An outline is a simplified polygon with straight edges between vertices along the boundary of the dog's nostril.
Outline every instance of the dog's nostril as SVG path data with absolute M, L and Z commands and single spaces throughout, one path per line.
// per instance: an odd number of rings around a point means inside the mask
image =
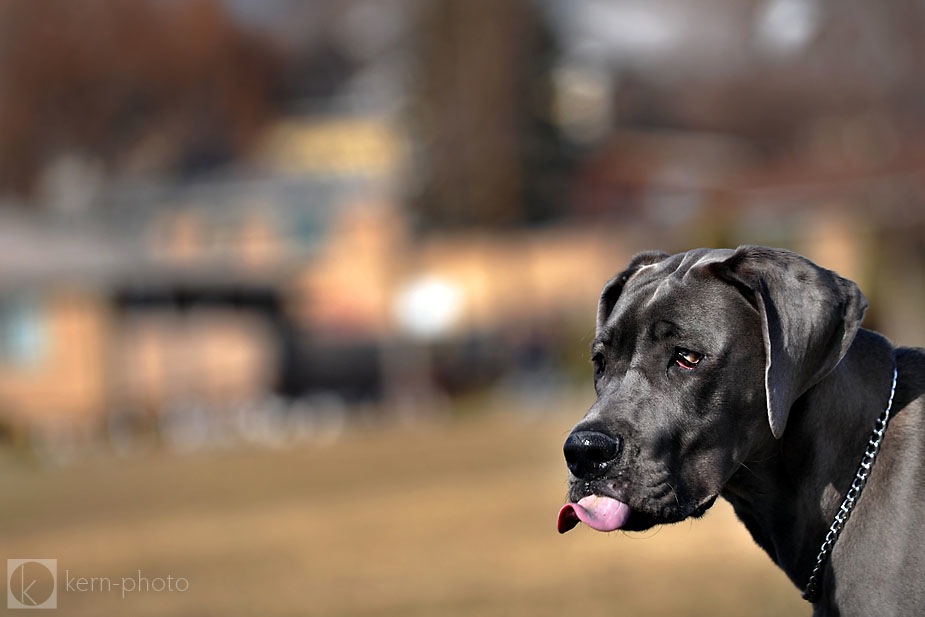
M 613 461 L 620 454 L 621 442 L 620 437 L 615 437 L 596 431 L 576 431 L 569 435 L 564 445 L 563 450 L 569 470 L 578 478 L 586 479 L 602 476 L 609 462 Z

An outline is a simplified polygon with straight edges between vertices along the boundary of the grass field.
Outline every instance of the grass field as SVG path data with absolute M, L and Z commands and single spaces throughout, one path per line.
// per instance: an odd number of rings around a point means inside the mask
M 250 449 L 177 456 L 159 452 L 120 460 L 106 455 L 65 468 L 41 469 L 9 457 L 0 469 L 0 545 L 4 558 L 57 558 L 59 614 L 70 616 L 403 616 L 635 616 L 810 615 L 794 588 L 753 543 L 722 501 L 704 519 L 644 534 L 599 534 L 582 527 L 562 537 L 555 532 L 555 520 L 565 489 L 560 446 L 574 417 L 484 416 L 408 427 L 395 426 L 354 429 L 337 442 L 275 451 Z M 123 591 L 123 576 L 139 587 L 173 584 L 174 590 Z M 91 590 L 77 591 L 81 578 L 97 585 Z

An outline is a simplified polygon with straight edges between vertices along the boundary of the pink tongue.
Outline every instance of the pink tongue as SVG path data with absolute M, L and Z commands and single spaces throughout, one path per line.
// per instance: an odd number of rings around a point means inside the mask
M 625 524 L 630 514 L 630 508 L 625 504 L 613 498 L 595 495 L 591 495 L 583 498 L 576 503 L 567 503 L 559 511 L 557 526 L 559 533 L 564 533 L 575 527 L 580 521 L 598 531 L 607 532 L 619 529 Z

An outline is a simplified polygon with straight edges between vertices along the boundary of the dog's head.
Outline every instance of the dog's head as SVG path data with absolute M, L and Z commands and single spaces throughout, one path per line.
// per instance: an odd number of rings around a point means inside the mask
M 734 249 L 700 249 L 681 254 L 647 253 L 637 255 L 626 269 L 606 284 L 600 298 L 592 359 L 597 400 L 565 441 L 564 451 L 570 473 L 568 502 L 559 513 L 558 530 L 564 533 L 581 521 L 600 531 L 637 530 L 701 515 L 710 507 L 728 480 L 753 452 L 783 435 L 793 403 L 837 365 L 854 339 L 867 303 L 856 285 L 789 251 L 754 247 Z

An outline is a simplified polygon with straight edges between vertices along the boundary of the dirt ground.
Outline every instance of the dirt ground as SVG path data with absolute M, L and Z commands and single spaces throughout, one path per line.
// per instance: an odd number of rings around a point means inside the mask
M 0 558 L 55 558 L 58 564 L 58 614 L 70 616 L 402 616 L 644 616 L 810 615 L 797 591 L 753 543 L 725 503 L 720 502 L 703 519 L 643 534 L 599 534 L 582 527 L 562 537 L 555 532 L 555 520 L 565 489 L 561 444 L 574 417 L 484 416 L 415 426 L 355 429 L 333 444 L 307 444 L 283 450 L 244 449 L 177 456 L 159 452 L 119 459 L 107 454 L 66 468 L 41 469 L 5 455 L 0 461 Z

